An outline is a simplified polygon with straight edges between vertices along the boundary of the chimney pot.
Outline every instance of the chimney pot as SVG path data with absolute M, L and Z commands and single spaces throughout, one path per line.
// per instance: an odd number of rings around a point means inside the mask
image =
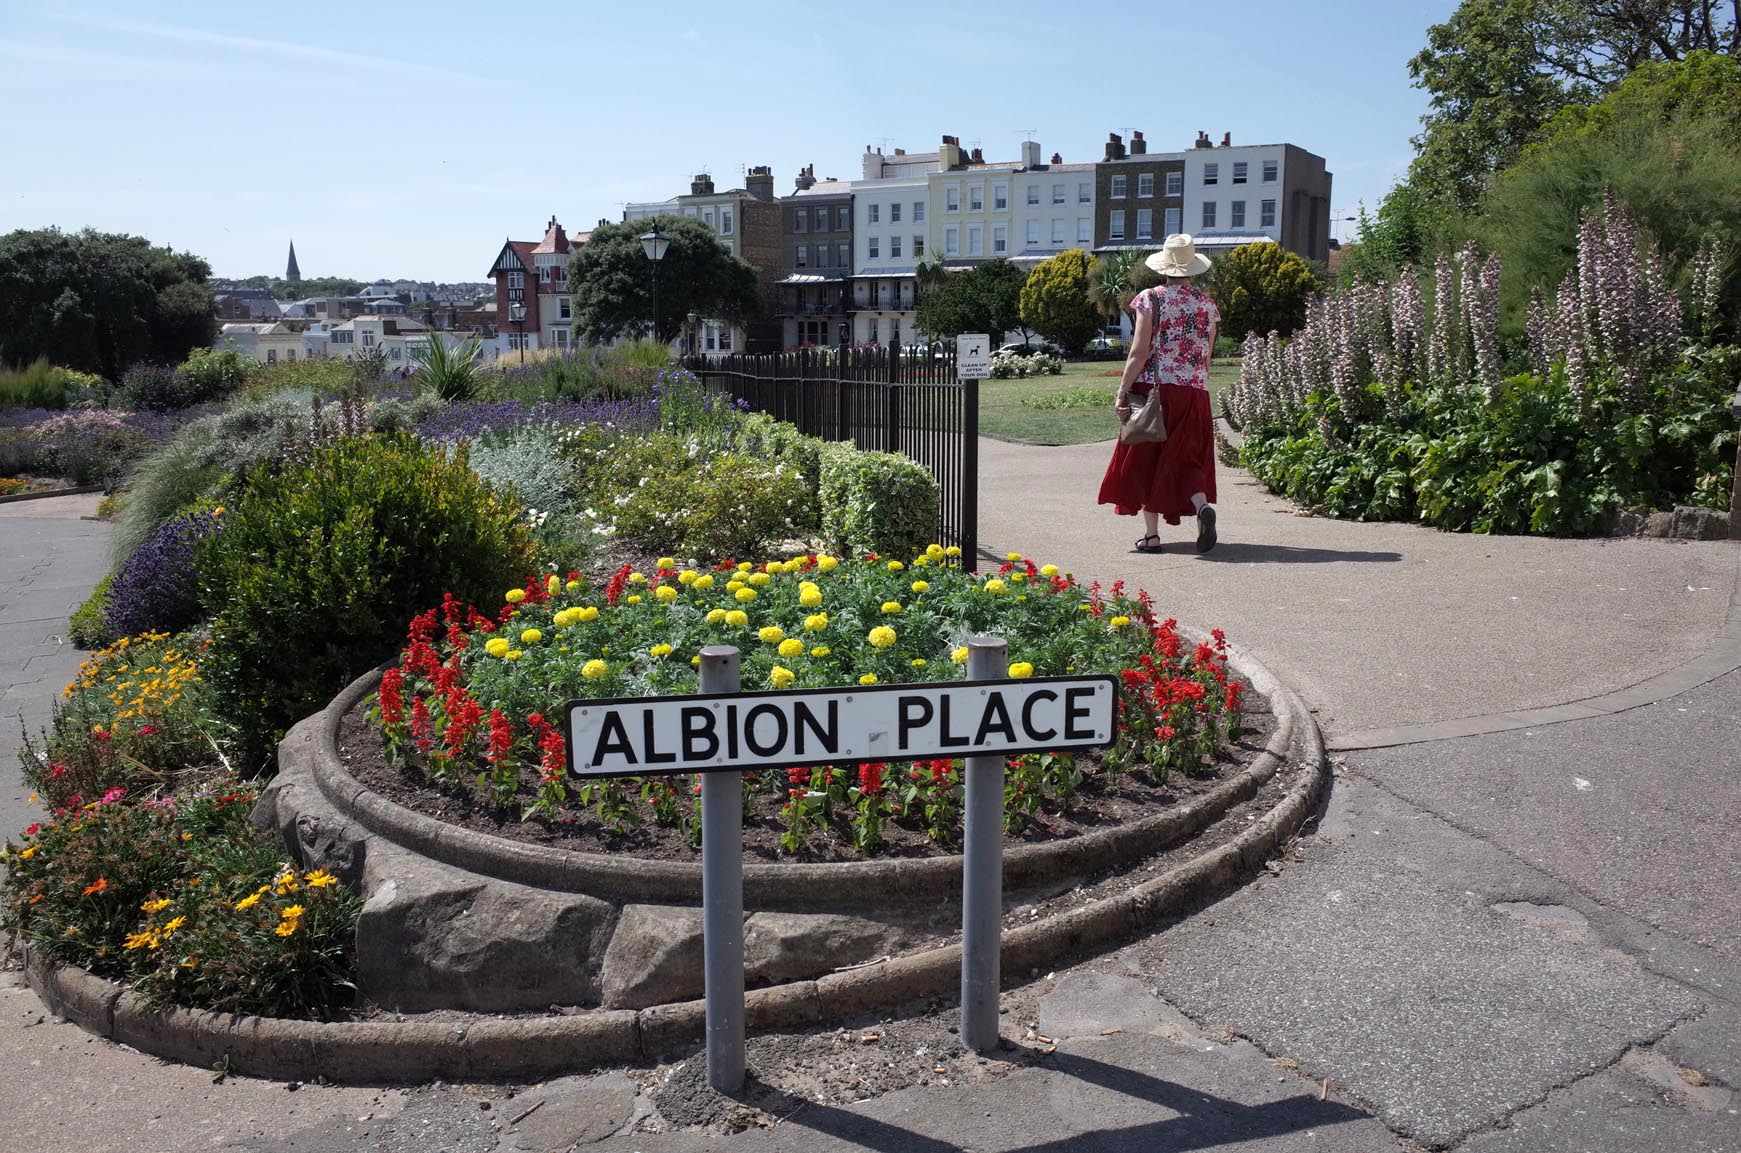
M 1052 156 L 1050 163 L 1053 165 L 1058 165 L 1064 163 L 1060 154 L 1055 152 Z
M 1221 143 L 1221 147 L 1231 147 L 1231 133 L 1225 131 Z
M 982 149 L 976 147 L 971 150 L 971 159 L 973 163 L 979 164 L 983 163 Z

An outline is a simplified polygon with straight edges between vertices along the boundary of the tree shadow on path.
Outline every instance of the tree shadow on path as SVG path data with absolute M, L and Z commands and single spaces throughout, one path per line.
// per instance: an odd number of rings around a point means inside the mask
M 1235 1146 L 1293 1133 L 1371 1119 L 1368 1115 L 1347 1105 L 1305 1094 L 1257 1105 L 1247 1105 L 1078 1054 L 1059 1052 L 1047 1056 L 1035 1066 L 1176 1114 L 1160 1120 L 1117 1127 L 1106 1127 L 1008 1148 L 1003 1153 L 1066 1153 L 1089 1146 L 1097 1150 L 1146 1153 L 1164 1149 L 1171 1153 Z M 781 1124 L 807 1128 L 820 1135 L 880 1153 L 956 1153 L 961 1145 L 844 1109 L 787 1097 L 794 1107 Z M 1008 1118 L 1011 1131 L 1026 1124 L 1019 1116 Z M 784 1112 L 764 1098 L 761 1108 Z M 1068 1120 L 1047 1118 L 1043 1120 L 1068 1125 Z
M 1304 564 L 1335 563 L 1390 563 L 1402 560 L 1402 554 L 1390 551 L 1339 550 L 1232 541 L 1219 543 L 1211 552 L 1201 555 L 1204 561 L 1226 563 Z

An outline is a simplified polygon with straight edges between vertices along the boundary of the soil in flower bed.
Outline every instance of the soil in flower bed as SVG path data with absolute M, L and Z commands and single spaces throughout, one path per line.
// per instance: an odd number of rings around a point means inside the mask
M 678 829 L 655 824 L 646 805 L 641 806 L 643 823 L 620 834 L 604 827 L 593 809 L 582 809 L 571 795 L 578 782 L 571 782 L 570 817 L 558 822 L 526 821 L 492 807 L 477 794 L 433 786 L 418 769 L 396 766 L 388 762 L 378 728 L 368 719 L 366 703 L 359 703 L 342 719 L 338 740 L 340 757 L 347 771 L 367 789 L 405 808 L 440 821 L 511 840 L 595 853 L 624 853 L 641 858 L 698 862 L 701 854 Z M 1092 753 L 1081 756 L 1086 778 L 1069 813 L 1047 811 L 1019 834 L 1006 834 L 1006 844 L 1013 845 L 1073 837 L 1148 817 L 1187 802 L 1246 769 L 1263 750 L 1276 724 L 1265 699 L 1246 683 L 1243 732 L 1237 741 L 1225 743 L 1218 759 L 1197 776 L 1173 772 L 1157 784 L 1147 772 L 1123 774 L 1115 790 L 1108 790 Z M 817 824 L 798 854 L 783 857 L 778 846 L 784 827 L 777 794 L 759 793 L 744 826 L 745 861 L 762 862 L 783 858 L 807 862 L 827 862 L 863 859 L 843 827 Z M 885 843 L 876 857 L 928 857 L 960 852 L 959 840 L 940 844 L 919 831 L 891 821 L 884 827 Z M 530 797 L 538 785 L 530 771 L 523 775 L 523 795 Z M 897 784 L 893 765 L 889 777 L 891 787 Z

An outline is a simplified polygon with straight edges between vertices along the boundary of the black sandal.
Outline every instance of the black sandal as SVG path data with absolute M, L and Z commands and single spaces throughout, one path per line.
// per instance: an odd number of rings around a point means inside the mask
M 1197 512 L 1198 526 L 1198 534 L 1196 544 L 1196 551 L 1201 554 L 1206 553 L 1213 549 L 1217 543 L 1216 516 L 1214 507 L 1206 504 Z
M 1144 537 L 1135 542 L 1133 547 L 1138 553 L 1157 554 L 1164 551 L 1160 536 L 1151 534 Z

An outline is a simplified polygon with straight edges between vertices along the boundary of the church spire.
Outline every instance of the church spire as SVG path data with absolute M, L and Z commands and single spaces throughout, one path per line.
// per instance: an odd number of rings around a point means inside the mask
M 286 281 L 293 283 L 300 282 L 301 276 L 296 257 L 293 239 L 290 243 L 286 277 Z

